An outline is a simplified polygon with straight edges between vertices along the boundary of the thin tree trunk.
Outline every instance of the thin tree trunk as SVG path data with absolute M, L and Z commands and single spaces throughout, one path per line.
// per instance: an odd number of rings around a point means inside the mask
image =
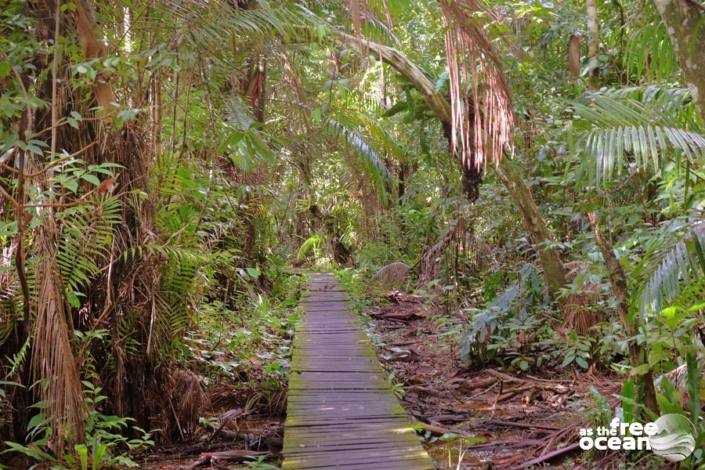
M 580 75 L 581 38 L 580 34 L 576 33 L 570 37 L 568 45 L 567 60 L 570 76 L 572 80 L 577 80 Z
M 537 252 L 544 272 L 544 277 L 550 296 L 555 299 L 559 291 L 566 283 L 566 273 L 557 250 L 548 245 L 551 241 L 551 236 L 539 209 L 534 200 L 531 191 L 515 167 L 505 159 L 496 169 L 496 174 L 508 191 L 512 200 L 521 213 L 525 228 L 533 245 Z
M 628 346 L 630 361 L 633 368 L 638 367 L 641 362 L 642 350 L 634 340 L 637 330 L 635 323 L 629 315 L 629 290 L 626 275 L 615 253 L 611 241 L 603 236 L 596 212 L 591 212 L 587 215 L 593 229 L 594 235 L 610 274 L 610 281 L 613 295 L 617 302 L 617 311 L 621 322 L 629 339 Z M 650 370 L 648 373 L 639 377 L 643 387 L 645 404 L 651 410 L 658 413 L 658 409 L 652 374 Z
M 587 28 L 589 36 L 588 39 L 588 68 L 591 87 L 597 88 L 599 77 L 599 32 L 596 0 L 586 0 Z
M 685 81 L 700 111 L 701 115 L 705 120 L 705 53 L 705 35 L 701 27 L 705 21 L 705 6 L 694 0 L 653 0 L 662 18 L 670 37 L 681 67 Z

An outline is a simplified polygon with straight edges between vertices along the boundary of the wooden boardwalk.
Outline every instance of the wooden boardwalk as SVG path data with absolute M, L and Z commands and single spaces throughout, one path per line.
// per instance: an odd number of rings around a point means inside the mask
M 338 286 L 333 276 L 328 274 L 312 274 L 308 297 L 304 303 L 306 313 L 299 324 L 295 339 L 289 387 L 287 415 L 284 434 L 283 470 L 332 468 L 382 470 L 405 470 L 434 469 L 432 461 L 422 447 L 408 417 L 389 387 L 372 346 L 346 305 L 346 296 Z

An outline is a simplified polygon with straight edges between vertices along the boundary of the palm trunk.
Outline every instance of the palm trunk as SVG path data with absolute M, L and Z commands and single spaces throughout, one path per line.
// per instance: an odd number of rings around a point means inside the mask
M 519 173 L 505 161 L 495 168 L 498 177 L 508 189 L 513 201 L 521 213 L 525 227 L 534 246 L 539 255 L 549 293 L 554 300 L 560 288 L 566 284 L 566 273 L 556 249 L 550 246 L 551 237 L 543 217 L 533 198 L 530 190 Z M 446 129 L 451 126 L 451 110 L 448 98 L 437 91 L 434 84 L 422 69 L 412 62 L 400 52 L 390 47 L 342 33 L 341 37 L 352 47 L 363 47 L 373 52 L 413 84 L 416 89 L 423 95 L 427 104 Z

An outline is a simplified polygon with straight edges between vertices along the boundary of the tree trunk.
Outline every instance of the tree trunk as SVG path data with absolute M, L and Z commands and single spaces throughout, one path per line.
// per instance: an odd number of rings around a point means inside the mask
M 591 88 L 598 88 L 599 70 L 599 30 L 597 16 L 597 9 L 596 0 L 586 0 L 587 28 L 589 36 L 588 39 L 588 70 Z
M 557 250 L 548 245 L 552 240 L 548 229 L 530 190 L 515 167 L 505 159 L 496 169 L 496 174 L 505 186 L 522 216 L 525 228 L 533 245 L 537 252 L 544 272 L 544 277 L 550 296 L 555 299 L 559 291 L 566 283 L 566 273 Z
M 653 0 L 662 18 L 672 42 L 673 47 L 679 61 L 685 81 L 702 116 L 705 120 L 705 54 L 705 36 L 701 27 L 705 19 L 705 6 L 693 0 Z
M 557 251 L 548 245 L 551 240 L 549 231 L 528 187 L 518 172 L 512 168 L 505 160 L 496 169 L 497 175 L 509 191 L 513 201 L 519 209 L 532 242 L 539 255 L 549 293 L 553 299 L 558 291 L 566 282 L 565 271 Z M 412 83 L 417 90 L 423 95 L 427 104 L 446 129 L 451 126 L 451 113 L 448 98 L 437 91 L 433 82 L 428 77 L 425 72 L 396 49 L 361 38 L 341 33 L 341 37 L 352 47 L 364 47 L 374 52 L 399 73 Z M 464 173 L 464 185 L 468 177 Z
M 596 212 L 589 212 L 588 217 L 593 229 L 594 235 L 610 274 L 610 281 L 613 294 L 617 303 L 617 311 L 629 341 L 628 346 L 631 366 L 635 368 L 641 364 L 641 349 L 634 339 L 638 329 L 629 315 L 629 293 L 626 275 L 615 253 L 611 241 L 603 236 Z M 645 405 L 651 410 L 658 413 L 655 390 L 651 370 L 638 378 L 642 385 Z
M 571 36 L 569 40 L 568 47 L 567 59 L 570 76 L 572 80 L 577 80 L 580 75 L 580 58 L 581 38 L 579 34 L 576 33 Z
M 104 45 L 98 36 L 95 26 L 96 25 L 94 7 L 92 3 L 88 0 L 79 0 L 76 4 L 75 16 L 76 26 L 79 41 L 81 44 L 86 59 L 103 58 L 106 54 Z M 115 96 L 108 76 L 101 72 L 95 79 L 95 88 L 94 92 L 97 104 L 100 108 L 101 117 L 106 120 L 110 118 L 113 112 L 112 108 L 115 101 Z
M 451 124 L 451 109 L 448 99 L 444 96 L 436 91 L 435 84 L 426 74 L 423 70 L 405 56 L 399 51 L 391 47 L 370 41 L 361 37 L 360 38 L 340 32 L 340 37 L 351 47 L 357 48 L 362 47 L 372 51 L 386 63 L 411 82 L 417 90 L 423 95 L 424 99 L 429 107 L 438 118 L 444 123 Z

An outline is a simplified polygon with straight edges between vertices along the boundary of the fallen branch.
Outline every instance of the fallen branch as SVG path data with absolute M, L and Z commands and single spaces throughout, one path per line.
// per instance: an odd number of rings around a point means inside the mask
M 460 430 L 456 430 L 437 425 L 422 422 L 420 423 L 425 430 L 435 434 L 443 435 L 444 434 L 455 434 L 460 435 L 466 437 L 472 437 L 476 435 L 465 431 Z
M 529 429 L 538 429 L 543 430 L 556 431 L 560 430 L 560 428 L 542 425 L 527 423 L 507 421 L 505 420 L 492 419 L 483 421 L 483 425 L 496 425 L 501 426 L 522 428 Z
M 219 425 L 210 436 L 211 441 L 220 434 L 222 434 L 225 427 L 232 419 L 236 419 L 241 417 L 245 415 L 244 411 L 240 409 L 235 409 L 227 412 L 222 415 L 219 419 Z
M 521 465 L 519 468 L 527 468 L 547 461 L 571 452 L 579 448 L 579 443 L 575 443 L 565 447 L 549 452 L 538 457 L 528 461 Z
M 200 466 L 207 464 L 213 464 L 220 460 L 224 460 L 240 462 L 257 457 L 262 456 L 269 455 L 269 452 L 261 452 L 246 450 L 228 450 L 230 451 L 212 452 L 204 453 L 199 456 L 198 460 L 189 467 L 191 469 L 195 469 Z

